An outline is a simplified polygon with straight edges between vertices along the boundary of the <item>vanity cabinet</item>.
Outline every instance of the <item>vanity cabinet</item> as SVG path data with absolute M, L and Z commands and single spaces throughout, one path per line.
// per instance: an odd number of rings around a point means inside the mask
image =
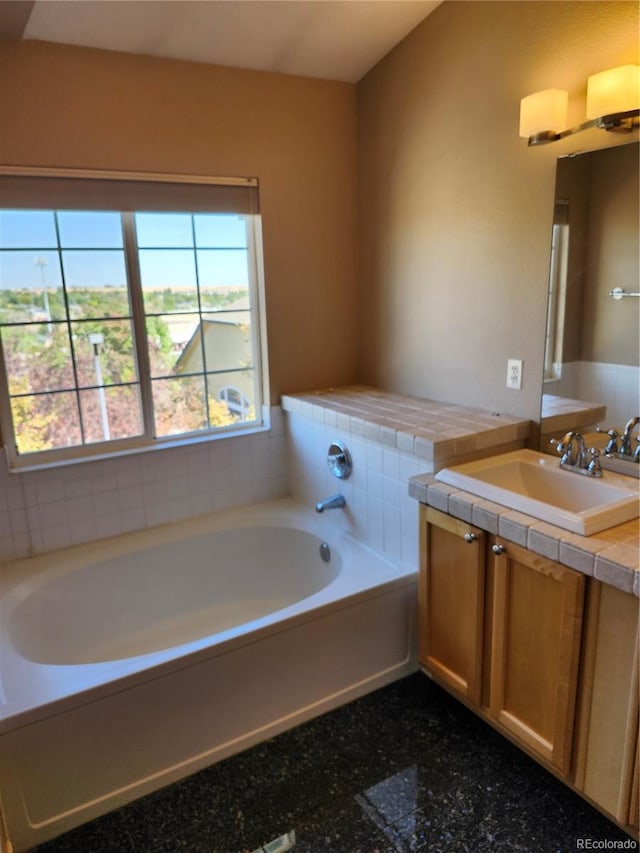
M 426 506 L 421 506 L 421 556 L 419 590 L 419 662 L 430 676 L 630 832 L 638 834 L 638 722 L 639 668 L 638 599 L 631 595 Z
M 565 776 L 569 771 L 576 694 L 584 589 L 584 576 L 429 507 L 422 507 L 422 569 L 419 587 L 420 633 L 419 659 L 422 667 L 440 683 L 476 707 L 498 727 Z

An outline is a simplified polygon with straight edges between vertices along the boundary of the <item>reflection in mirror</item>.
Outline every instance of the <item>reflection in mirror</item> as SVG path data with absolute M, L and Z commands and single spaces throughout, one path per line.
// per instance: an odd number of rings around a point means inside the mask
M 557 164 L 548 302 L 541 426 L 541 450 L 548 450 L 550 437 L 560 438 L 568 429 L 578 429 L 594 445 L 603 449 L 611 437 L 605 433 L 613 428 L 619 435 L 618 446 L 622 441 L 625 425 L 640 412 L 639 198 L 639 142 L 560 158 Z M 637 448 L 637 424 L 631 436 L 631 453 Z M 594 433 L 597 427 L 605 432 L 600 435 Z

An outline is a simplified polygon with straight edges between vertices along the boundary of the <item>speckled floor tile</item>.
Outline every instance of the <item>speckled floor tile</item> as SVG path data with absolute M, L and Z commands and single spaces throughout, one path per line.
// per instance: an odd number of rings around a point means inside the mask
M 412 850 L 433 853 L 568 853 L 577 849 L 576 838 L 625 840 L 629 837 L 423 675 L 418 673 L 266 742 L 38 847 L 36 853 L 251 853 L 286 832 L 295 831 L 295 853 L 407 853 Z

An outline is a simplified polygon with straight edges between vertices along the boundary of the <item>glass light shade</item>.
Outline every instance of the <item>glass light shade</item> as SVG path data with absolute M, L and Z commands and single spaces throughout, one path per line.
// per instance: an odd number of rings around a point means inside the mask
M 565 128 L 568 104 L 568 91 L 553 89 L 549 89 L 527 96 L 521 100 L 520 113 L 520 124 L 519 135 L 527 138 L 543 131 L 559 132 Z
M 640 108 L 640 66 L 632 65 L 625 65 L 598 73 L 589 77 L 587 83 L 587 96 L 586 115 L 588 119 L 592 119 L 607 115 L 634 110 Z

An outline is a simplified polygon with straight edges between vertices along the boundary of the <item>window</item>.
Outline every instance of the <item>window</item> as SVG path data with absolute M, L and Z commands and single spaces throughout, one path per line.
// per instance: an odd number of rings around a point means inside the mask
M 256 187 L 219 185 L 171 184 L 95 180 L 51 179 L 0 178 L 0 314 L 2 425 L 4 440 L 14 467 L 87 457 L 186 438 L 255 427 L 262 419 L 259 310 L 259 228 Z M 32 205 L 34 200 L 59 203 L 52 206 Z M 119 195 L 125 204 L 113 210 Z
M 548 293 L 547 318 L 544 359 L 544 382 L 561 379 L 562 368 L 568 264 L 569 242 L 569 209 L 568 202 L 560 200 L 555 203 L 554 220 L 552 230 L 551 253 Z

